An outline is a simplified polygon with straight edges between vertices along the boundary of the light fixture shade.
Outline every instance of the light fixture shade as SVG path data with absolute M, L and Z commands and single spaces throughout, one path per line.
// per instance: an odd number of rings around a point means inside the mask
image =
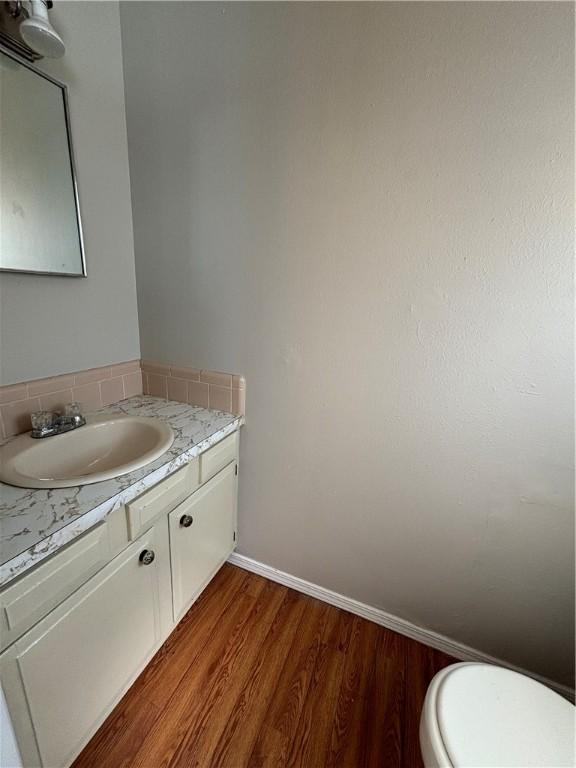
M 44 0 L 30 0 L 31 12 L 28 18 L 23 21 L 20 26 L 20 34 L 27 45 L 39 54 L 45 57 L 52 58 L 58 58 L 63 56 L 65 52 L 65 47 L 63 41 L 50 23 L 48 16 L 48 11 Z

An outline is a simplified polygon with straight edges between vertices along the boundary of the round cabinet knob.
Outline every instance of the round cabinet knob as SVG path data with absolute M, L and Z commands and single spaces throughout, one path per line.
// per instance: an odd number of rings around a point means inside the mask
M 193 521 L 193 517 L 187 514 L 181 516 L 179 523 L 180 522 L 181 527 L 189 527 L 192 525 Z
M 144 565 L 148 565 L 152 563 L 155 558 L 155 554 L 153 550 L 144 549 L 139 556 L 139 562 Z

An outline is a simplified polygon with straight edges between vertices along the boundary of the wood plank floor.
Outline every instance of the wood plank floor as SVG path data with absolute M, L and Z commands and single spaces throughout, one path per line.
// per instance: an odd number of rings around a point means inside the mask
M 418 733 L 420 710 L 429 681 L 437 671 L 455 659 L 360 618 L 230 565 L 224 566 L 74 763 L 74 768 L 238 768 L 249 767 L 358 768 L 420 768 Z

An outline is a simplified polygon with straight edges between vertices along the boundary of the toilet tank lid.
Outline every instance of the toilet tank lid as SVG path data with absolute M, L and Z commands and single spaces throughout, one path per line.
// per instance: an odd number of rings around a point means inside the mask
M 437 721 L 444 746 L 454 766 L 518 766 L 523 768 L 549 766 L 575 766 L 575 707 L 561 696 L 538 682 L 524 675 L 496 666 L 478 663 L 466 663 L 447 668 L 437 690 L 436 707 Z

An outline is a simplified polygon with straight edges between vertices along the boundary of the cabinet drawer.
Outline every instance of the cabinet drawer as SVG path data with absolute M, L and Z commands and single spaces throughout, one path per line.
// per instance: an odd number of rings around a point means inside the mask
M 38 566 L 34 571 L 3 591 L 0 595 L 2 638 L 2 648 L 6 646 L 49 612 L 105 565 L 110 556 L 106 524 L 101 524 L 65 549 L 52 557 L 45 563 Z
M 134 539 L 149 527 L 160 514 L 171 510 L 195 490 L 199 484 L 198 459 L 195 460 L 160 482 L 151 489 L 133 501 L 126 505 L 129 534 L 130 539 Z
M 234 433 L 215 445 L 200 456 L 200 480 L 201 484 L 205 483 L 215 475 L 228 464 L 236 459 L 237 451 L 237 433 Z

